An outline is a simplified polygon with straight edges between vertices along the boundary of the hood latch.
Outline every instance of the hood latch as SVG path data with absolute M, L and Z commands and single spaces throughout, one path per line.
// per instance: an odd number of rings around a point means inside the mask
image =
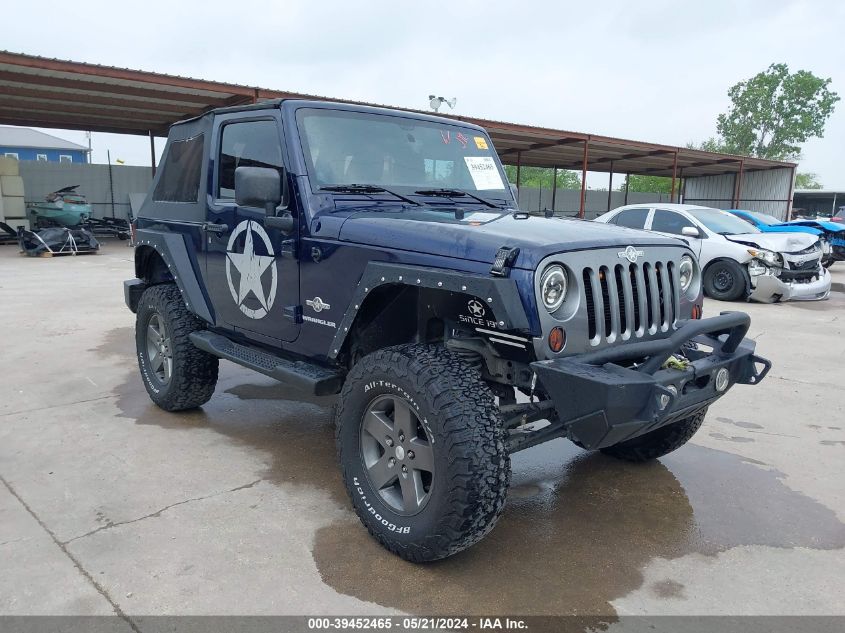
M 492 267 L 490 273 L 491 275 L 505 277 L 509 275 L 510 269 L 515 262 L 519 254 L 520 248 L 501 247 L 497 253 Z

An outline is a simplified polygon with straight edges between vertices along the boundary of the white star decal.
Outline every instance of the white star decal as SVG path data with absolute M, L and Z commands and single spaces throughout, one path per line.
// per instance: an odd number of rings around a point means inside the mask
M 269 238 L 260 225 L 250 221 L 244 221 L 234 230 L 230 239 L 227 254 L 227 275 L 232 296 L 241 311 L 248 317 L 258 319 L 269 313 L 275 299 L 276 279 L 275 260 Z M 254 234 L 258 234 L 265 244 L 268 255 L 258 255 L 255 251 Z M 246 231 L 243 253 L 231 252 L 239 233 Z M 266 296 L 262 281 L 262 277 L 269 268 L 272 272 L 272 280 L 270 293 Z M 261 308 L 252 309 L 243 304 L 251 293 L 258 301 Z M 237 293 L 232 280 L 230 270 L 230 264 L 239 272 L 239 280 Z

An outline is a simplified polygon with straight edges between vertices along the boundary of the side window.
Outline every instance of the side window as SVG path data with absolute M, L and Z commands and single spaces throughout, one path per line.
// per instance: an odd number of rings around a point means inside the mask
M 73 159 L 71 155 L 60 155 L 59 158 L 59 162 L 62 163 L 72 163 Z
M 612 223 L 626 227 L 640 229 L 644 228 L 649 212 L 649 208 L 638 208 L 634 209 L 628 209 L 621 212 L 614 217 Z
M 266 167 L 278 169 L 282 167 L 282 151 L 279 131 L 274 120 L 262 120 L 226 124 L 223 128 L 218 160 L 217 199 L 235 199 L 234 185 L 236 168 L 242 166 Z
M 157 184 L 153 194 L 153 200 L 163 202 L 197 202 L 203 157 L 204 138 L 201 134 L 189 139 L 170 142 Z
M 691 227 L 695 228 L 694 224 L 679 214 L 671 211 L 657 209 L 652 220 L 651 230 L 666 233 L 681 235 L 683 227 Z
M 47 154 L 37 154 L 36 158 L 38 163 L 39 162 L 47 162 L 48 160 Z

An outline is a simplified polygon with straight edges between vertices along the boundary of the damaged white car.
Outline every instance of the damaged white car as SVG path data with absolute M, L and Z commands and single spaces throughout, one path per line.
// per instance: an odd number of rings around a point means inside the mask
M 796 233 L 763 233 L 739 218 L 725 211 L 696 205 L 652 203 L 643 205 L 630 205 L 618 208 L 599 217 L 596 221 L 658 232 L 684 239 L 698 255 L 703 272 L 704 291 L 711 298 L 728 301 L 746 298 L 764 303 L 791 300 L 822 300 L 829 296 L 831 285 L 830 273 L 822 266 L 822 246 L 816 235 Z

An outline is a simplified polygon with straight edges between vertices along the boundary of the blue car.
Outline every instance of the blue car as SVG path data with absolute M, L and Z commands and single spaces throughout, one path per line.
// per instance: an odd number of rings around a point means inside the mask
M 729 210 L 729 212 L 739 217 L 763 232 L 797 232 L 817 235 L 821 241 L 824 253 L 822 262 L 825 267 L 830 267 L 833 262 L 845 260 L 845 224 L 827 221 L 811 220 L 796 220 L 789 222 L 784 222 L 773 216 L 758 212 L 743 210 Z

